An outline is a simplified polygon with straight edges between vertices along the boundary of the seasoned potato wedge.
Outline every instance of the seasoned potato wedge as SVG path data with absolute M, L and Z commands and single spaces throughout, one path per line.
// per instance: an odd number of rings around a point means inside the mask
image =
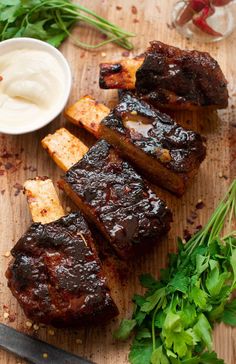
M 40 222 L 44 224 L 54 221 L 60 218 L 65 215 L 64 211 L 59 200 L 58 196 L 52 181 L 46 177 L 36 177 L 35 179 L 27 180 L 24 185 L 24 191 L 26 195 L 33 221 L 36 222 Z
M 65 112 L 65 116 L 68 120 L 76 125 L 81 125 L 96 137 L 99 138 L 99 131 L 98 133 L 100 123 L 102 119 L 108 115 L 110 111 L 106 106 L 97 102 L 90 96 L 85 96 L 80 99 L 74 104 L 69 107 Z
M 72 166 L 80 160 L 88 150 L 88 148 L 85 144 L 72 134 L 68 130 L 64 128 L 59 128 L 54 134 L 50 134 L 45 137 L 41 142 L 43 147 L 47 150 L 49 154 L 56 163 L 62 170 L 67 171 Z

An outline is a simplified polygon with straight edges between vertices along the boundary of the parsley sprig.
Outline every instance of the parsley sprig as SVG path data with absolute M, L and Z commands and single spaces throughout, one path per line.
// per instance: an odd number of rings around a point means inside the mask
M 15 37 L 31 37 L 40 39 L 49 43 L 57 47 L 62 43 L 64 39 L 71 35 L 72 26 L 81 21 L 94 27 L 105 35 L 106 39 L 98 44 L 94 45 L 81 42 L 78 38 L 73 37 L 73 40 L 79 47 L 91 49 L 99 47 L 110 42 L 114 42 L 124 48 L 131 50 L 133 46 L 129 39 L 136 35 L 122 29 L 118 26 L 101 17 L 91 10 L 81 5 L 74 3 L 69 0 L 5 0 L 0 3 L 0 41 Z
M 144 295 L 135 295 L 133 299 L 135 307 L 132 319 L 122 321 L 115 335 L 116 339 L 126 340 L 134 330 L 135 334 L 129 356 L 129 361 L 134 364 L 224 364 L 224 360 L 218 359 L 216 353 L 212 351 L 212 334 L 214 323 L 222 321 L 227 324 L 236 326 L 236 300 L 231 300 L 231 295 L 236 287 L 236 231 L 232 231 L 236 218 L 236 180 L 234 180 L 228 192 L 209 219 L 208 223 L 185 244 L 180 238 L 178 242 L 178 254 L 169 254 L 169 265 L 167 269 L 161 270 L 160 279 L 156 280 L 151 275 L 142 275 L 140 279 L 141 283 L 147 290 Z M 230 227 L 230 232 L 223 236 L 226 225 Z

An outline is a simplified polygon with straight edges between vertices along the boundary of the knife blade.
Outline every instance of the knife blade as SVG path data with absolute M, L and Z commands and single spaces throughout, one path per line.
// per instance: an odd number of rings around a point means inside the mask
M 0 348 L 1 348 L 27 361 L 32 364 L 95 364 L 88 360 L 65 351 L 47 343 L 20 332 L 3 324 L 0 324 Z

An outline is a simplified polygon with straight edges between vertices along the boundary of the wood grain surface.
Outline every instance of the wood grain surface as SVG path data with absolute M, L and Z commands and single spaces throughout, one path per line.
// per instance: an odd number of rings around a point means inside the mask
M 169 237 L 158 243 L 150 254 L 130 262 L 128 267 L 124 266 L 120 275 L 107 265 L 113 284 L 113 294 L 120 308 L 121 316 L 129 317 L 132 309 L 132 296 L 134 292 L 142 292 L 137 279 L 141 272 L 148 272 L 157 275 L 160 268 L 165 266 L 168 252 L 176 250 L 176 236 L 183 236 L 184 228 L 194 232 L 197 225 L 204 224 L 236 174 L 236 110 L 235 106 L 236 90 L 236 71 L 235 66 L 236 32 L 225 40 L 218 43 L 204 44 L 184 39 L 171 27 L 170 15 L 174 1 L 156 0 L 121 0 L 117 2 L 110 0 L 96 0 L 92 1 L 80 0 L 81 4 L 88 6 L 110 20 L 137 34 L 134 43 L 135 47 L 130 56 L 141 53 L 147 47 L 149 40 L 159 40 L 183 48 L 205 50 L 218 60 L 229 82 L 230 102 L 228 109 L 213 113 L 194 113 L 188 112 L 175 114 L 175 118 L 181 123 L 191 129 L 196 130 L 206 137 L 208 150 L 206 159 L 192 185 L 181 199 L 176 198 L 167 192 L 156 188 L 156 192 L 165 199 L 174 213 L 174 221 Z M 27 320 L 18 304 L 8 289 L 4 275 L 10 259 L 8 252 L 30 224 L 30 217 L 25 197 L 22 193 L 21 186 L 25 180 L 37 176 L 50 176 L 56 184 L 61 172 L 41 147 L 39 142 L 47 133 L 55 131 L 60 125 L 65 125 L 90 146 L 95 140 L 85 132 L 69 124 L 62 116 L 48 126 L 36 132 L 21 136 L 12 136 L 0 135 L 0 266 L 1 271 L 0 290 L 0 321 L 22 330 L 67 350 L 90 358 L 98 364 L 126 364 L 129 343 L 119 344 L 112 339 L 112 331 L 118 326 L 119 318 L 105 326 L 91 328 L 87 327 L 77 331 L 63 330 L 52 330 L 42 326 L 37 330 L 27 327 Z M 75 102 L 81 95 L 90 94 L 110 106 L 116 101 L 117 93 L 112 91 L 100 90 L 98 84 L 99 63 L 106 60 L 117 59 L 127 56 L 127 52 L 115 45 L 108 45 L 96 51 L 85 51 L 76 47 L 71 40 L 67 40 L 60 49 L 69 61 L 73 74 L 73 87 L 69 103 Z M 214 339 L 215 348 L 220 357 L 224 358 L 227 364 L 236 364 L 236 330 L 219 324 L 215 330 Z M 97 42 L 103 39 L 97 32 L 81 24 L 74 32 L 84 41 Z M 0 350 L 0 364 L 24 363 L 8 354 Z M 61 192 L 60 194 L 64 207 L 73 206 Z M 199 200 L 203 200 L 204 208 L 196 210 L 196 205 Z

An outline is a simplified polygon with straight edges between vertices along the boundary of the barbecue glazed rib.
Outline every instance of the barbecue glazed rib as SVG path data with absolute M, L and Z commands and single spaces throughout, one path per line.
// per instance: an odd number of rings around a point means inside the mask
M 226 108 L 228 105 L 228 97 L 227 82 L 219 65 L 208 53 L 204 52 L 184 50 L 171 46 L 165 44 L 158 41 L 153 41 L 144 55 L 137 60 L 123 60 L 119 62 L 102 63 L 100 66 L 100 87 L 106 89 L 110 88 L 115 89 L 120 89 L 133 90 L 137 96 L 157 107 L 164 108 L 193 110 L 202 107 L 208 107 L 214 109 Z
M 206 149 L 200 135 L 192 131 L 187 130 L 176 123 L 167 115 L 156 110 L 143 101 L 139 100 L 131 94 L 126 93 L 123 97 L 118 105 L 105 117 L 105 112 L 99 122 L 97 117 L 94 125 L 94 134 L 104 138 L 112 145 L 117 148 L 122 156 L 129 160 L 140 170 L 144 173 L 146 177 L 156 184 L 180 196 L 185 192 L 186 188 L 199 169 L 201 163 L 204 159 L 206 154 Z M 91 131 L 92 116 L 96 114 L 97 105 L 94 100 L 86 96 L 73 105 L 66 111 L 65 116 L 75 124 L 84 126 L 87 130 Z
M 159 240 L 160 236 L 164 234 L 169 230 L 172 217 L 171 213 L 164 203 L 147 187 L 144 181 L 129 164 L 121 159 L 110 145 L 104 140 L 99 140 L 84 156 L 80 161 L 70 168 L 60 182 L 60 185 L 78 206 L 83 213 L 104 235 L 121 258 L 127 259 L 138 252 L 146 250 Z M 43 142 L 45 147 L 45 139 Z M 47 150 L 51 148 L 47 146 Z
M 33 321 L 52 325 L 56 327 L 76 327 L 84 324 L 102 322 L 110 319 L 118 314 L 117 308 L 111 296 L 102 267 L 96 252 L 90 231 L 82 215 L 78 212 L 61 217 L 54 221 L 58 213 L 55 202 L 52 209 L 44 210 L 44 222 L 46 217 L 47 223 L 34 222 L 13 248 L 12 253 L 14 259 L 11 263 L 6 273 L 9 288 L 22 307 L 26 315 Z M 52 199 L 56 194 L 51 181 L 36 179 L 27 182 L 25 186 L 31 209 L 35 212 L 38 205 L 40 211 L 35 215 L 40 216 L 41 212 L 41 203 L 44 191 L 53 191 Z M 32 195 L 38 203 L 37 205 L 32 205 L 33 201 Z M 60 205 L 58 214 L 61 214 L 62 207 Z M 50 202 L 50 192 L 47 196 Z M 51 205 L 46 200 L 46 206 Z M 48 222 L 51 218 L 52 222 Z

